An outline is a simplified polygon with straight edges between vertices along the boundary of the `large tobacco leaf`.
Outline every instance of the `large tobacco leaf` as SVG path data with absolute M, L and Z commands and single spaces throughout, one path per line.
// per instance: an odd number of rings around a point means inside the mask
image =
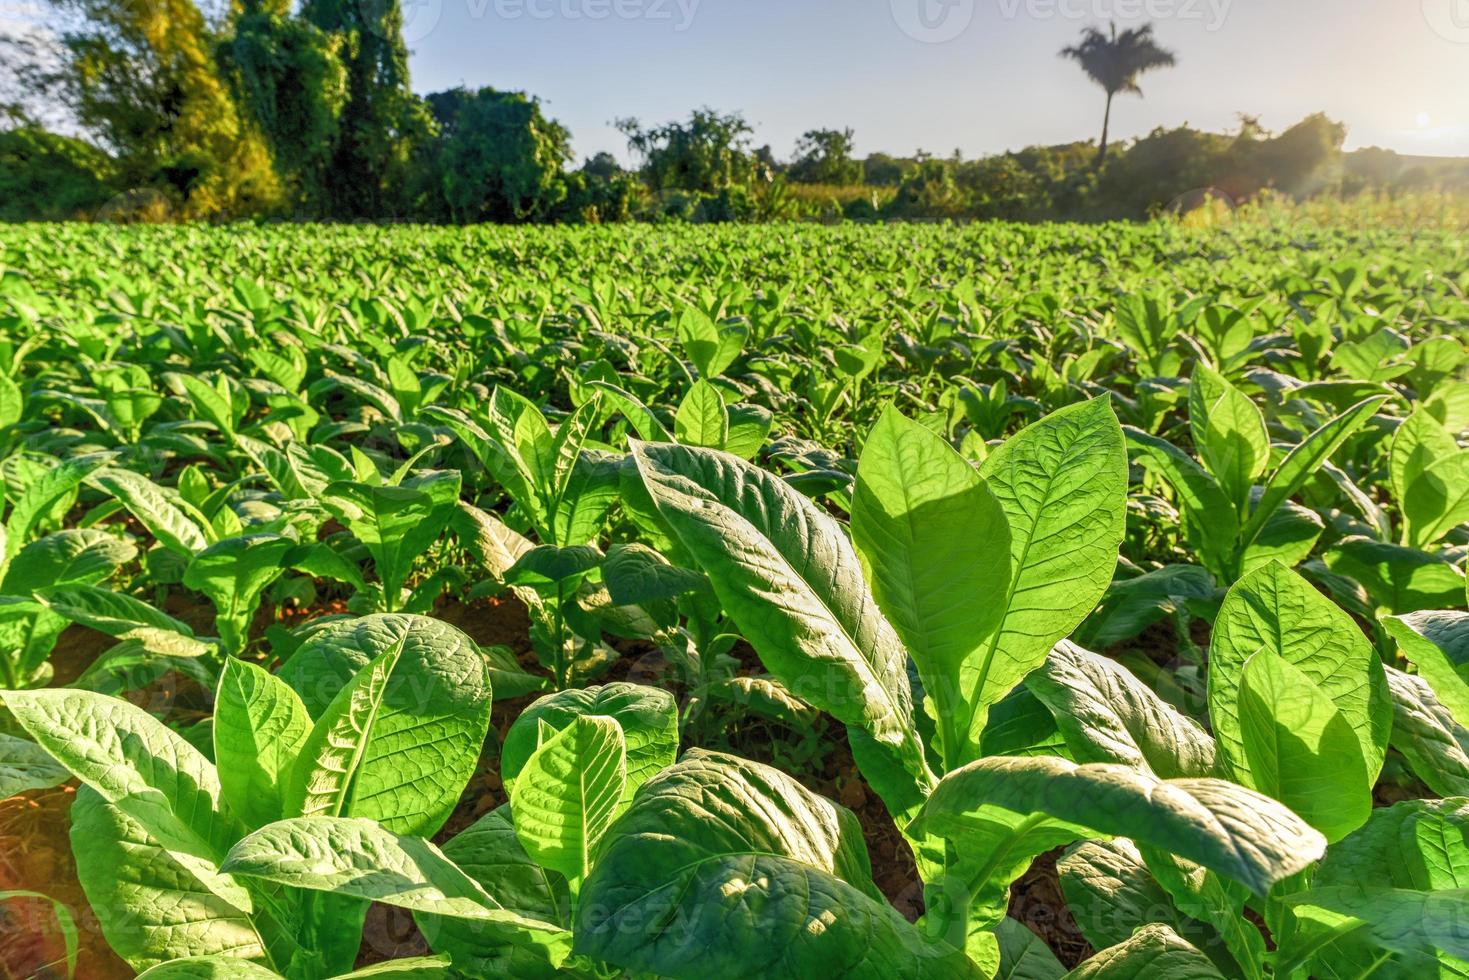
M 1056 646 L 1044 664 L 1026 679 L 1027 688 L 1050 709 L 1073 759 L 1078 762 L 1113 762 L 1152 772 L 1162 778 L 1213 776 L 1216 752 L 1214 740 L 1194 721 L 1163 700 L 1122 665 L 1065 641 Z
M 977 761 L 946 776 L 929 799 L 911 831 L 951 839 L 963 846 L 967 835 L 998 819 L 1026 818 L 1036 827 L 1053 821 L 1075 832 L 1072 840 L 1093 836 L 1128 836 L 1137 843 L 1165 850 L 1238 882 L 1263 897 L 1274 883 L 1304 869 L 1324 853 L 1325 839 L 1287 808 L 1245 787 L 1214 778 L 1163 779 L 1116 764 L 1077 764 L 1054 758 L 995 758 Z
M 488 730 L 491 701 L 489 661 L 462 632 L 435 619 L 398 614 L 373 616 L 329 624 L 311 635 L 283 669 L 280 677 L 295 689 L 316 721 L 291 776 L 287 804 L 299 816 L 307 799 L 313 800 L 311 812 L 376 819 L 394 833 L 430 835 L 439 829 L 452 811 L 476 765 Z
M 969 754 L 970 710 L 960 695 L 964 665 L 983 654 L 1006 610 L 995 598 L 1006 594 L 1011 572 L 1010 527 L 1004 510 L 979 473 L 938 435 L 889 408 L 869 435 L 864 446 L 853 493 L 852 536 L 876 600 L 901 637 L 918 668 L 926 694 L 934 703 L 945 755 L 955 763 Z M 987 686 L 1003 693 L 1020 680 L 1022 664 L 1015 669 L 995 671 Z
M 1323 701 L 1336 709 L 1357 740 L 1363 765 L 1359 782 L 1368 790 L 1382 768 L 1393 712 L 1383 667 L 1370 643 L 1355 622 L 1296 573 L 1273 561 L 1243 577 L 1229 592 L 1216 620 L 1209 657 L 1209 710 L 1225 773 L 1248 785 L 1275 785 L 1282 774 L 1264 768 L 1257 776 L 1254 769 L 1265 764 L 1264 757 L 1247 750 L 1242 690 L 1247 664 L 1255 657 L 1275 658 L 1285 662 L 1318 689 Z M 1296 764 L 1316 767 L 1320 778 L 1330 778 L 1335 765 L 1318 752 L 1314 764 L 1299 756 Z M 1334 725 L 1321 709 L 1320 726 Z
M 1048 656 L 1055 644 L 1070 634 L 1096 606 L 1111 583 L 1125 527 L 1127 458 L 1121 429 L 1107 399 L 1097 399 L 1060 410 L 1014 436 L 987 458 L 980 471 L 1009 521 L 1012 575 L 1002 600 L 1003 620 L 977 656 L 966 659 L 961 671 L 962 695 L 970 713 L 970 744 L 976 746 L 989 708 Z
M 739 975 L 791 978 L 832 975 L 879 978 L 959 978 L 980 976 L 961 951 L 928 939 L 887 904 L 872 882 L 865 845 L 854 815 L 807 791 L 775 769 L 730 756 L 696 751 L 648 783 L 613 829 L 579 899 L 576 950 L 628 970 L 676 978 Z
M 856 553 L 839 524 L 781 479 L 728 453 L 675 445 L 634 444 L 633 455 L 643 482 L 661 517 L 707 575 L 720 601 L 769 670 L 797 695 L 867 734 L 902 766 L 911 785 L 931 783 L 916 725 L 904 646 L 867 588 Z

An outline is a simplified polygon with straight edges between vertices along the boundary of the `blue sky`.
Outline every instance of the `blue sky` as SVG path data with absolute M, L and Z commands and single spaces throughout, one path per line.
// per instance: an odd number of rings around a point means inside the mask
M 1320 109 L 1350 126 L 1349 146 L 1380 145 L 1415 154 L 1469 156 L 1469 0 L 625 0 L 404 0 L 415 90 L 426 92 L 461 84 L 525 90 L 543 98 L 551 114 L 571 129 L 579 156 L 609 149 L 625 159 L 625 142 L 609 123 L 622 115 L 657 123 L 681 117 L 696 105 L 743 112 L 755 126 L 757 144 L 770 143 L 783 159 L 807 128 L 852 126 L 861 151 L 986 154 L 1027 145 L 1094 137 L 1100 128 L 1103 97 L 1076 68 L 1055 55 L 1085 27 L 1115 17 L 1123 27 L 1151 20 L 1162 43 L 1177 53 L 1180 66 L 1144 78 L 1145 98 L 1123 97 L 1114 110 L 1114 135 L 1138 136 L 1161 124 L 1232 130 L 1239 112 L 1258 114 L 1267 127 L 1278 129 Z

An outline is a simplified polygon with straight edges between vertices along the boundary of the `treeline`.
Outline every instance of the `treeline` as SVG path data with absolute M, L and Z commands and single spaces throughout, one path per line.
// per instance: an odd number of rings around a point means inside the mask
M 442 222 L 760 221 L 785 219 L 1000 218 L 1023 220 L 1136 218 L 1218 196 L 1241 201 L 1269 187 L 1293 195 L 1468 183 L 1463 169 L 1434 168 L 1380 150 L 1343 155 L 1344 127 L 1318 114 L 1275 136 L 1245 118 L 1237 134 L 1219 135 L 1189 129 L 1159 130 L 1100 160 L 1094 142 L 1036 148 L 982 159 L 857 156 L 851 129 L 813 129 L 783 161 L 771 147 L 754 147 L 752 127 L 740 115 L 697 109 L 688 119 L 651 127 L 629 118 L 618 123 L 640 165 L 629 172 L 607 153 L 574 165 L 570 134 L 525 93 L 460 89 L 419 96 L 411 91 L 399 0 L 232 0 L 212 19 L 192 0 L 55 0 L 69 27 L 49 51 L 12 39 L 6 52 L 24 93 L 0 107 L 0 220 L 224 220 L 244 218 Z M 61 134 L 41 122 L 58 105 L 87 139 Z

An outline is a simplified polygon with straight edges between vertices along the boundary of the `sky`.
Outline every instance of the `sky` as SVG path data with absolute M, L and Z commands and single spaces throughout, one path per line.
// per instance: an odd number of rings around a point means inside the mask
M 1105 96 L 1057 52 L 1089 25 L 1154 23 L 1158 40 L 1178 56 L 1178 66 L 1143 77 L 1144 98 L 1120 96 L 1113 113 L 1113 137 L 1135 137 L 1163 125 L 1233 131 L 1243 111 L 1277 131 L 1318 110 L 1349 125 L 1348 148 L 1381 145 L 1408 154 L 1469 156 L 1469 0 L 404 0 L 414 88 L 422 93 L 464 84 L 526 91 L 543 99 L 549 113 L 570 128 L 579 157 L 607 150 L 627 160 L 626 143 L 611 123 L 629 115 L 651 125 L 686 117 L 695 106 L 742 112 L 755 128 L 755 141 L 788 159 L 800 134 L 812 128 L 854 128 L 859 152 L 985 155 L 1026 146 L 1095 138 L 1100 131 Z

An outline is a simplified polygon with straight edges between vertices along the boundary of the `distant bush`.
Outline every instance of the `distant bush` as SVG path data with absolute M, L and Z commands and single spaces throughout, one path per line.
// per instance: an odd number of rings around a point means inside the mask
M 116 166 L 110 156 L 83 141 L 31 126 L 0 132 L 0 221 L 61 220 L 90 217 L 118 192 L 115 183 Z

